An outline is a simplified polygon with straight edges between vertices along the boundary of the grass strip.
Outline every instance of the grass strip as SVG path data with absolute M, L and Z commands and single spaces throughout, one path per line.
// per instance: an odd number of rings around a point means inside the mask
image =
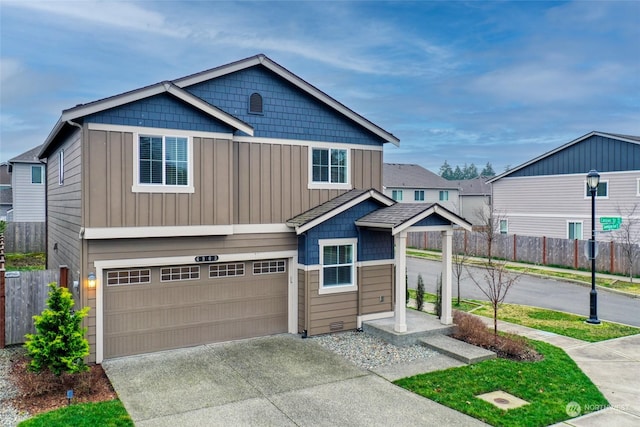
M 5 253 L 5 266 L 7 271 L 22 271 L 45 270 L 45 260 L 46 258 L 44 253 Z
M 113 400 L 95 403 L 84 403 L 76 404 L 37 415 L 19 424 L 19 427 L 64 427 L 68 426 L 81 427 L 93 427 L 97 426 L 106 427 L 125 427 L 134 426 L 133 422 L 121 402 L 117 399 Z
M 567 405 L 571 402 L 577 402 L 582 410 L 581 414 L 605 407 L 609 404 L 601 393 L 563 350 L 546 343 L 528 340 L 545 359 L 538 362 L 519 362 L 503 359 L 494 359 L 471 365 L 423 374 L 395 381 L 394 383 L 413 392 L 495 426 L 524 426 L 533 427 L 554 424 L 571 418 L 567 413 Z M 474 396 L 498 390 L 505 391 L 530 403 L 520 408 L 508 410 L 501 409 Z

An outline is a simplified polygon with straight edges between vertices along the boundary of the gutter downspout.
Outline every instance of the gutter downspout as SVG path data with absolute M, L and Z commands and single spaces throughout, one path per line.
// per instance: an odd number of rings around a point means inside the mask
M 84 236 L 83 218 L 81 214 L 81 225 L 79 235 L 80 245 L 79 262 L 80 260 L 79 270 L 77 271 L 78 277 L 79 287 L 80 293 L 79 291 L 78 299 L 82 307 L 82 295 L 84 292 L 83 280 L 82 279 L 83 275 L 82 272 L 84 271 L 83 264 L 84 261 L 83 256 L 84 251 L 82 247 L 83 243 L 82 240 Z M 71 120 L 67 120 L 66 123 L 71 126 L 78 128 L 80 133 L 80 154 L 82 157 L 82 146 L 84 139 L 83 126 Z M 81 203 L 85 202 L 82 196 L 83 193 L 82 184 L 80 188 L 81 194 Z M 84 164 L 81 156 L 81 177 L 83 176 L 82 171 Z M 81 204 L 81 213 L 83 210 Z

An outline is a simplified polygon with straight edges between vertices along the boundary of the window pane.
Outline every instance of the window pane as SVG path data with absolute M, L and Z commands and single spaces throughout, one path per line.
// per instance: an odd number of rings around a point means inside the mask
M 316 182 L 329 182 L 329 150 L 323 149 L 312 149 L 312 180 Z
M 337 284 L 342 285 L 348 285 L 352 283 L 351 276 L 352 268 L 349 264 L 349 266 L 341 266 L 336 268 L 337 270 Z
M 350 245 L 346 245 L 342 246 L 337 246 L 338 252 L 338 264 L 344 264 L 351 263 L 352 261 L 352 246 Z
M 42 167 L 40 166 L 32 166 L 31 171 L 31 182 L 34 184 L 42 184 Z
M 597 197 L 605 197 L 607 196 L 608 184 L 607 182 L 600 182 L 597 188 Z
M 324 246 L 323 249 L 323 264 L 326 265 L 333 265 L 338 263 L 338 247 L 336 246 Z
M 336 183 L 347 183 L 346 176 L 347 154 L 346 150 L 339 149 L 341 150 L 331 150 L 331 182 Z
M 334 286 L 338 284 L 338 276 L 337 267 L 324 267 L 323 270 L 323 286 Z
M 313 166 L 313 181 L 318 182 L 328 182 L 329 169 L 328 166 Z
M 145 184 L 162 184 L 162 137 L 155 137 L 141 136 L 139 140 L 139 182 Z

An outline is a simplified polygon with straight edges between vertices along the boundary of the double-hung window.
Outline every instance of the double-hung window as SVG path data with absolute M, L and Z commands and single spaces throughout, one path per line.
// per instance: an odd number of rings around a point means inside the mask
M 392 199 L 396 201 L 402 201 L 403 199 L 403 190 L 392 190 Z
M 319 148 L 311 148 L 310 188 L 349 188 L 349 155 L 347 149 Z
M 137 173 L 137 183 L 132 190 L 139 192 L 193 192 L 192 173 L 192 161 L 189 138 L 184 136 L 169 136 L 139 135 L 136 165 Z
M 508 220 L 504 219 L 500 219 L 499 222 L 499 230 L 500 234 L 507 234 L 508 232 Z
M 439 201 L 448 201 L 449 199 L 449 191 L 447 190 L 440 190 L 439 193 Z
M 414 193 L 414 200 L 417 201 L 424 201 L 425 199 L 425 191 L 423 190 L 415 190 Z
M 596 197 L 599 198 L 608 198 L 608 181 L 600 181 L 596 189 Z M 586 199 L 591 197 L 591 192 L 588 186 L 588 185 L 585 184 L 585 189 L 586 191 L 585 195 Z
M 569 221 L 568 224 L 568 239 L 573 240 L 581 240 L 583 237 L 583 225 L 582 221 Z
M 326 240 L 319 240 L 320 258 L 320 283 L 319 294 L 352 291 L 357 290 L 356 275 L 356 257 L 357 239 L 328 239 Z

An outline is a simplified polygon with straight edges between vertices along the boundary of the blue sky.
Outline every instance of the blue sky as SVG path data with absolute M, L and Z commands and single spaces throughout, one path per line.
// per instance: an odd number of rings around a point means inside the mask
M 490 161 L 498 174 L 508 165 L 515 166 L 593 130 L 640 136 L 640 1 L 523 2 L 434 1 L 416 2 L 317 1 L 237 2 L 205 1 L 71 1 L 0 1 L 0 161 L 5 161 L 43 142 L 64 109 L 157 82 L 173 79 L 262 53 L 401 139 L 400 149 L 388 144 L 384 155 L 387 162 L 416 163 L 436 172 L 446 159 L 453 166 L 473 163 L 480 168 Z

